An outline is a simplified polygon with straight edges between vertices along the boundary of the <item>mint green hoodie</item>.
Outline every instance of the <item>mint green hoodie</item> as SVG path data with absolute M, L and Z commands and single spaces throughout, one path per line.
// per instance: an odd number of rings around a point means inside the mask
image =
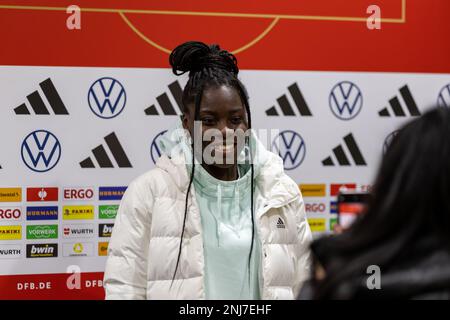
M 249 257 L 252 233 L 251 210 L 251 177 L 250 166 L 245 163 L 245 155 L 249 152 L 244 149 L 238 158 L 239 179 L 232 181 L 225 181 L 219 180 L 210 175 L 200 164 L 196 164 L 193 185 L 196 197 L 200 210 L 204 248 L 205 270 L 205 287 L 206 299 L 213 299 L 217 300 L 224 299 L 260 299 L 259 279 L 261 260 L 261 247 L 258 235 L 255 231 L 251 261 L 249 270 Z M 180 131 L 182 124 L 178 123 L 175 129 L 168 131 L 159 142 L 161 150 L 170 155 L 174 148 L 181 148 L 185 155 L 187 171 L 191 172 L 192 153 L 188 138 Z M 255 167 L 255 177 L 258 171 Z

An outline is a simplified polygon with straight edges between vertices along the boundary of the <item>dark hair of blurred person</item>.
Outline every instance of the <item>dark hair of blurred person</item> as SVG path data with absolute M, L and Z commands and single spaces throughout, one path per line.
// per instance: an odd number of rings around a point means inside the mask
M 372 190 L 372 198 L 366 211 L 349 229 L 338 235 L 320 238 L 311 244 L 315 262 L 313 279 L 300 294 L 299 299 L 437 299 L 450 299 L 450 109 L 440 108 L 428 112 L 404 126 L 393 140 L 384 157 Z M 369 289 L 367 285 L 368 278 L 371 274 L 366 269 L 373 264 L 380 268 L 380 289 Z

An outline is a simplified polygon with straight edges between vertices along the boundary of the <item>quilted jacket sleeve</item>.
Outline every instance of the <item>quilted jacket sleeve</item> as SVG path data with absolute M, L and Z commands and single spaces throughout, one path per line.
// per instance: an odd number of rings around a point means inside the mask
M 311 274 L 311 258 L 310 245 L 312 241 L 312 236 L 308 221 L 307 221 L 304 202 L 301 194 L 299 199 L 296 203 L 296 219 L 298 238 L 298 242 L 296 250 L 297 265 L 296 274 L 296 281 L 294 287 L 294 295 L 297 295 L 299 293 L 304 282 L 310 278 Z
M 104 279 L 105 298 L 114 300 L 121 299 L 146 299 L 148 248 L 150 236 L 151 224 L 151 211 L 153 200 L 152 190 L 144 177 L 140 177 L 130 184 L 125 193 L 120 204 L 108 250 L 108 254 Z

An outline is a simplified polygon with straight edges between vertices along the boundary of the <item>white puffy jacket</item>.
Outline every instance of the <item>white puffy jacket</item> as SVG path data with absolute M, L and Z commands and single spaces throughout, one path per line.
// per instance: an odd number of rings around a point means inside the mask
M 201 217 L 195 198 L 195 189 L 191 189 L 182 250 L 176 279 L 172 282 L 178 254 L 185 207 L 185 197 L 189 181 L 183 154 L 169 157 L 165 154 L 156 162 L 156 167 L 136 179 L 129 185 L 120 205 L 108 251 L 108 256 L 104 278 L 104 286 L 107 299 L 205 299 L 204 280 L 204 262 Z M 259 171 L 255 179 L 255 187 L 259 190 L 255 195 L 255 225 L 262 248 L 260 282 L 261 299 L 294 299 L 304 281 L 310 276 L 310 258 L 309 245 L 312 238 L 310 229 L 306 218 L 303 200 L 297 184 L 284 173 L 281 157 L 267 151 L 258 141 L 259 159 L 266 159 L 259 165 Z M 279 217 L 285 226 L 279 224 Z

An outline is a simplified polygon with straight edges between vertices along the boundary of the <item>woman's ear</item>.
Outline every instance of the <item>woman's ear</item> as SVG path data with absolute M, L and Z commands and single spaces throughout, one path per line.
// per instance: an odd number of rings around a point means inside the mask
M 182 122 L 183 128 L 189 130 L 189 126 L 188 125 L 189 121 L 188 117 L 189 118 L 187 114 L 185 113 L 184 112 L 181 116 L 181 120 Z

